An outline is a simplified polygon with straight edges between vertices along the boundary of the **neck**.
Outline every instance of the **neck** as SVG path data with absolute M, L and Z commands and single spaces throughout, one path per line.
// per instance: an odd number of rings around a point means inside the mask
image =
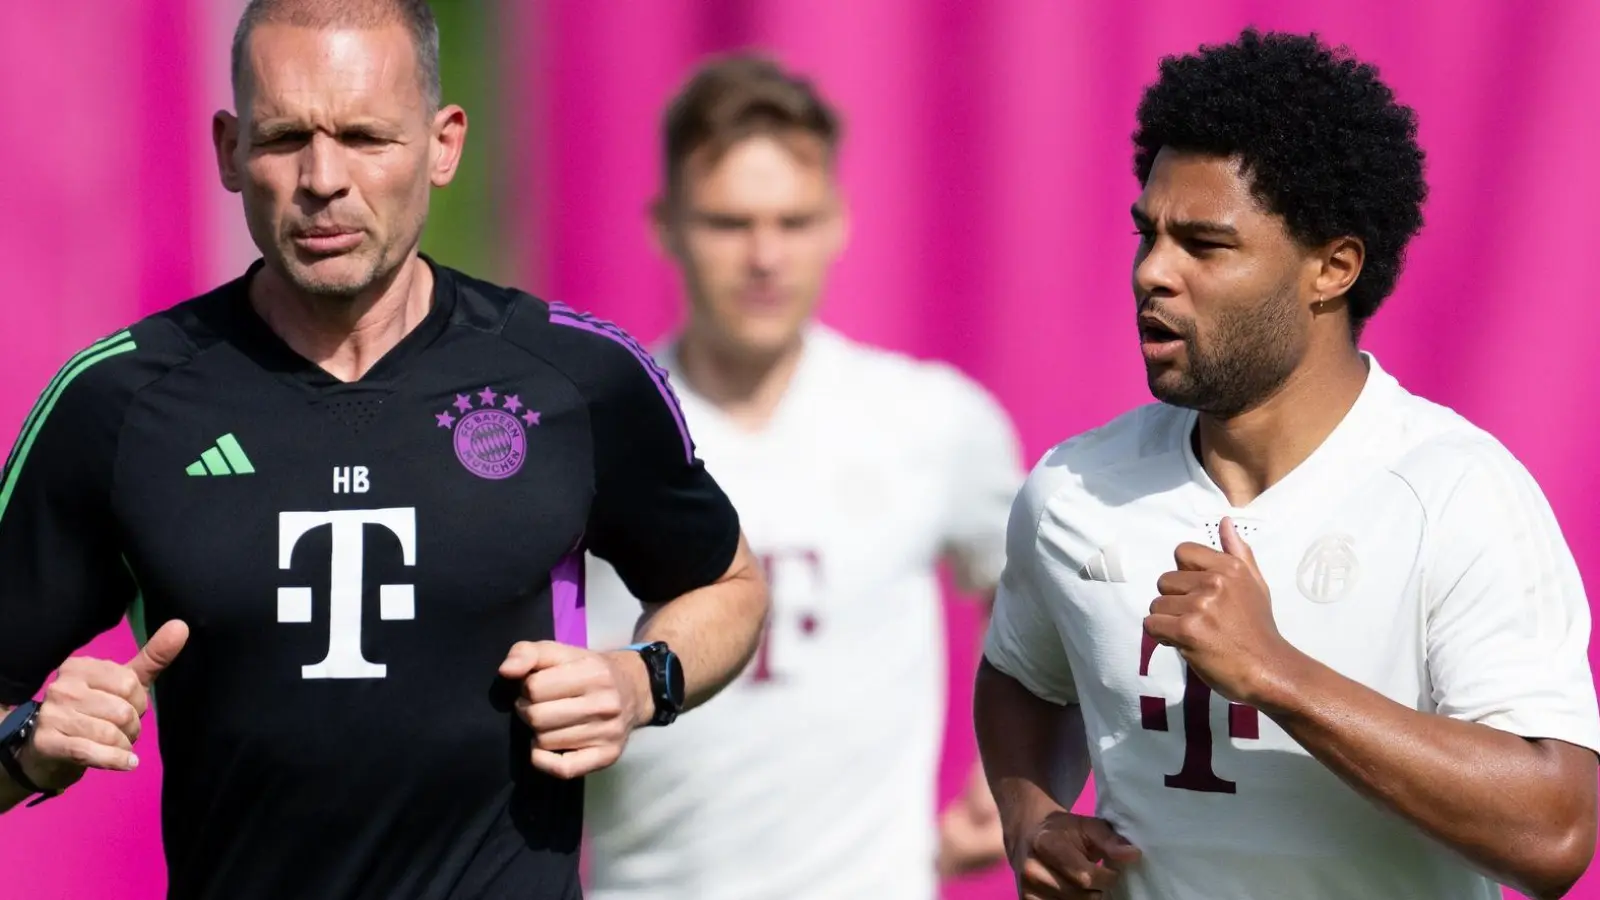
M 770 421 L 793 378 L 803 351 L 804 339 L 799 339 L 775 354 L 752 354 L 743 352 L 691 325 L 684 333 L 678 344 L 678 362 L 685 380 L 693 390 L 741 427 L 753 431 L 761 429 Z
M 1245 506 L 1304 462 L 1329 436 L 1352 408 L 1367 379 L 1367 364 L 1353 345 L 1348 351 L 1332 355 L 1324 362 L 1303 364 L 1267 401 L 1239 415 L 1223 419 L 1202 413 L 1198 423 L 1199 457 L 1205 469 L 1235 508 Z
M 249 296 L 254 310 L 291 349 L 341 381 L 350 382 L 358 380 L 427 316 L 432 304 L 433 276 L 430 267 L 413 252 L 398 268 L 356 298 L 337 298 L 308 294 L 297 289 L 270 267 L 263 268 L 251 282 Z

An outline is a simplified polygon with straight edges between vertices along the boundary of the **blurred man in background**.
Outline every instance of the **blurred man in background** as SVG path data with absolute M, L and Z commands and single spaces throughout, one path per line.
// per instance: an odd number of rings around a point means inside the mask
M 1600 717 L 1587 657 L 1591 615 L 1576 565 L 1541 489 L 1505 447 L 1451 411 L 1410 394 L 1358 344 L 1362 329 L 1394 288 L 1427 194 L 1415 118 L 1369 66 L 1308 36 L 1246 32 L 1235 42 L 1167 60 L 1137 109 L 1134 292 L 1139 337 L 1153 403 L 1060 445 L 1035 468 L 1011 518 L 1008 561 L 975 693 L 977 728 L 1023 898 L 1494 900 L 1498 879 L 1537 899 L 1560 897 L 1581 877 L 1594 850 Z M 1068 813 L 1092 766 L 1099 818 Z
M 583 775 L 616 760 L 633 728 L 667 721 L 726 685 L 751 657 L 766 613 L 766 589 L 729 501 L 701 464 L 662 374 L 624 333 L 572 310 L 457 273 L 418 254 L 432 190 L 453 180 L 468 128 L 462 108 L 441 103 L 436 22 L 422 0 L 252 0 L 237 29 L 233 52 L 235 113 L 218 112 L 212 125 L 222 184 L 239 195 L 261 259 L 230 284 L 145 319 L 77 355 L 43 394 L 0 478 L 0 774 L 0 810 L 66 790 L 90 768 L 129 771 L 154 682 L 160 676 L 163 828 L 171 898 L 338 900 L 553 900 L 578 897 Z M 601 653 L 580 646 L 583 547 L 610 560 L 653 614 L 637 648 Z M 149 639 L 129 663 L 67 656 L 126 615 Z
M 993 399 L 957 371 L 855 343 L 813 321 L 827 274 L 846 243 L 848 220 L 835 175 L 840 131 L 835 114 L 808 83 L 759 58 L 739 56 L 713 61 L 691 79 L 665 115 L 665 191 L 653 209 L 658 240 L 682 272 L 689 303 L 688 325 L 658 356 L 672 374 L 708 465 L 729 490 L 772 584 L 775 607 L 753 664 L 716 704 L 654 734 L 636 736 L 623 765 L 591 780 L 587 821 L 592 841 L 594 898 L 926 900 L 936 895 L 937 872 L 959 873 L 1000 860 L 1000 837 L 985 783 L 977 776 L 935 829 L 935 795 L 945 699 L 944 639 L 937 565 L 948 559 L 962 588 L 987 600 L 1003 565 L 1004 522 L 1022 476 L 1013 428 Z M 592 645 L 615 646 L 630 639 L 640 608 L 605 564 L 591 563 L 589 587 Z

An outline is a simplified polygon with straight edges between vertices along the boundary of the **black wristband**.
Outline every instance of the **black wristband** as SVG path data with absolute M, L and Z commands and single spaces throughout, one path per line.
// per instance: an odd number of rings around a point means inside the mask
M 26 806 L 36 806 L 60 792 L 46 790 L 38 785 L 27 775 L 17 755 L 30 737 L 34 721 L 37 716 L 38 706 L 37 702 L 30 702 L 31 709 L 26 723 L 20 731 L 20 741 L 0 747 L 0 766 L 14 783 L 28 792 L 28 796 L 39 795 Z

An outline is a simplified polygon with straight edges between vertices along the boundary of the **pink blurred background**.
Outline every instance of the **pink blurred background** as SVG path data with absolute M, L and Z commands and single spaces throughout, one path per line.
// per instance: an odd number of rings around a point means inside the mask
M 496 44 L 445 51 L 494 57 L 493 89 L 476 93 L 472 140 L 490 140 L 483 210 L 453 210 L 436 228 L 492 227 L 499 239 L 484 273 L 604 316 L 651 340 L 676 323 L 680 303 L 672 272 L 651 248 L 643 215 L 658 178 L 656 132 L 661 106 L 702 53 L 755 45 L 812 74 L 847 117 L 842 176 L 855 214 L 854 242 L 832 281 L 822 318 L 857 339 L 953 362 L 991 388 L 1015 417 L 1029 455 L 1148 399 L 1134 343 L 1128 282 L 1133 242 L 1126 210 L 1136 193 L 1128 144 L 1137 97 L 1161 56 L 1232 38 L 1243 25 L 1316 32 L 1374 62 L 1420 118 L 1433 196 L 1400 286 L 1363 341 L 1411 389 L 1454 407 L 1501 438 L 1542 482 L 1590 585 L 1600 572 L 1600 511 L 1595 506 L 1593 340 L 1591 213 L 1600 197 L 1600 138 L 1593 98 L 1600 86 L 1600 5 L 1579 0 L 1463 0 L 1447 3 L 1148 0 L 1137 4 L 1015 0 L 653 0 L 626 3 L 546 0 L 485 5 Z M 227 101 L 227 43 L 241 0 L 169 0 L 136 4 L 56 0 L 16 6 L 0 36 L 0 104 L 8 129 L 0 154 L 0 262 L 14 293 L 0 320 L 0 444 L 7 443 L 56 366 L 95 337 L 237 274 L 252 256 L 235 201 L 215 184 L 207 118 Z M 145 766 L 135 775 L 92 774 L 66 798 L 0 817 L 0 856 L 9 895 L 36 898 L 159 898 L 165 886 L 158 822 L 159 765 L 146 740 Z M 941 796 L 952 794 L 973 758 L 968 703 L 977 642 L 972 610 L 952 606 L 950 715 Z M 1015 896 L 1003 872 L 949 886 L 951 900 Z M 90 646 L 97 655 L 132 655 L 125 626 Z M 1600 900 L 1600 875 L 1590 875 L 1570 897 Z

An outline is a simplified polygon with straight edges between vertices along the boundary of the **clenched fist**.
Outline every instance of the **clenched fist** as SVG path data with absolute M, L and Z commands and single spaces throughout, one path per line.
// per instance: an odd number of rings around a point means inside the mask
M 521 681 L 523 687 L 515 703 L 519 715 L 533 730 L 532 764 L 542 771 L 562 779 L 577 778 L 616 763 L 632 731 L 652 719 L 655 709 L 643 659 L 635 651 L 599 652 L 550 641 L 516 643 L 500 667 L 500 676 Z
M 29 742 L 17 755 L 24 772 L 37 786 L 59 792 L 79 780 L 88 767 L 128 772 L 139 764 L 131 747 L 141 734 L 141 720 L 149 705 L 149 690 L 158 675 L 176 659 L 189 637 L 188 626 L 175 619 L 164 624 L 127 664 L 82 657 L 69 658 L 61 667 L 57 678 L 49 685 L 40 704 L 36 727 Z
M 1140 851 L 1119 835 L 1105 820 L 1059 811 L 1050 814 L 1018 840 L 1012 852 L 1011 865 L 1016 874 L 1019 896 L 1023 900 L 1088 900 L 1101 897 L 1117 882 L 1123 867 L 1140 859 Z
M 1179 545 L 1174 553 L 1177 569 L 1161 576 L 1156 584 L 1161 596 L 1153 602 L 1143 627 L 1146 633 L 1160 643 L 1177 648 L 1190 668 L 1218 693 L 1233 701 L 1252 706 L 1297 652 L 1278 631 L 1273 617 L 1270 593 L 1249 546 L 1238 535 L 1230 518 L 1223 518 L 1220 529 L 1222 552 L 1192 542 Z

